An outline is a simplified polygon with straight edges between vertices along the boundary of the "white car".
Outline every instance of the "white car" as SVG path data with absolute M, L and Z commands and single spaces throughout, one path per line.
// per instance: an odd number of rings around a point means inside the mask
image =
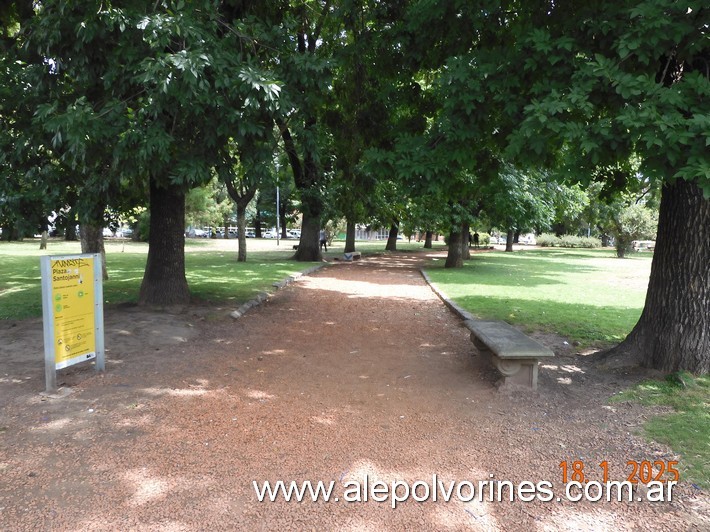
M 277 237 L 277 236 L 276 232 L 270 231 L 268 231 L 262 234 L 262 238 L 272 239 L 276 239 Z

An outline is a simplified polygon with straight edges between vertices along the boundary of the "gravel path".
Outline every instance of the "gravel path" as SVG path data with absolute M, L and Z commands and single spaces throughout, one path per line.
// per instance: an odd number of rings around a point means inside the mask
M 564 493 L 560 462 L 582 460 L 591 479 L 602 479 L 597 463 L 608 461 L 611 480 L 624 480 L 630 472 L 627 460 L 677 460 L 664 446 L 644 442 L 636 433 L 651 409 L 624 403 L 610 405 L 606 398 L 643 376 L 632 372 L 608 374 L 592 368 L 559 338 L 540 336 L 557 354 L 555 361 L 541 369 L 539 394 L 501 394 L 494 388 L 495 373 L 475 359 L 467 330 L 431 291 L 418 271 L 424 256 L 397 254 L 332 265 L 294 283 L 236 321 L 228 317 L 228 309 L 189 310 L 172 316 L 128 308 L 107 313 L 107 373 L 99 377 L 84 368 L 68 370 L 62 379 L 74 392 L 63 400 L 39 397 L 43 384 L 40 364 L 15 354 L 0 380 L 0 530 L 555 530 L 700 530 L 710 528 L 707 495 L 685 481 L 676 486 L 672 503 L 575 503 L 555 500 Z M 378 502 L 353 502 L 355 482 L 426 482 L 431 485 L 434 474 L 444 488 L 468 480 L 478 489 L 478 481 L 550 482 L 555 499 L 547 502 L 441 501 Z M 258 502 L 253 483 L 267 481 L 335 481 L 333 494 L 340 502 Z M 2 345 L 31 346 L 30 323 L 18 322 L 0 328 Z M 417 496 L 424 499 L 425 486 L 419 485 Z

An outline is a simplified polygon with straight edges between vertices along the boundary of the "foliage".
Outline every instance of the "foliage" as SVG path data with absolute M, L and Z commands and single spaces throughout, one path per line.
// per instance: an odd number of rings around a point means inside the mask
M 618 257 L 622 257 L 632 249 L 632 241 L 645 239 L 650 240 L 656 240 L 656 231 L 658 224 L 658 211 L 647 208 L 644 204 L 638 203 L 627 206 L 613 214 L 611 232 L 615 238 Z
M 556 235 L 548 233 L 544 233 L 536 237 L 536 242 L 538 246 L 547 247 L 580 248 L 597 248 L 601 247 L 601 241 L 595 237 L 581 237 L 574 235 L 564 235 L 560 237 Z
M 536 242 L 538 246 L 549 247 L 560 246 L 561 238 L 554 234 L 548 233 L 543 233 L 536 236 Z
M 598 238 L 594 237 L 581 237 L 573 235 L 563 235 L 560 240 L 560 247 L 571 248 L 597 248 L 601 247 L 601 242 Z

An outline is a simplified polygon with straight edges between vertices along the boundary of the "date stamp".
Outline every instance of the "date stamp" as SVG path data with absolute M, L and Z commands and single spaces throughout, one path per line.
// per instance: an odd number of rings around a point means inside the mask
M 678 482 L 680 477 L 677 467 L 679 461 L 647 460 L 640 461 L 628 460 L 626 464 L 628 473 L 626 481 L 636 484 L 647 484 L 651 482 L 665 482 L 669 481 Z M 585 471 L 585 463 L 579 459 L 571 462 L 565 461 L 560 462 L 559 466 L 562 472 L 562 482 L 566 484 L 571 481 L 582 483 L 592 480 L 598 480 L 598 474 L 588 477 Z M 597 473 L 601 472 L 601 482 L 605 483 L 610 481 L 609 474 L 609 462 L 605 460 L 593 467 Z

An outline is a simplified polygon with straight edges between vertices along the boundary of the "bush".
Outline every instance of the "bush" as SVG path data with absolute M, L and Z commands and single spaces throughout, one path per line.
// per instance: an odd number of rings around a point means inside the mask
M 571 235 L 564 235 L 560 238 L 555 235 L 546 233 L 539 235 L 536 239 L 537 245 L 541 246 L 554 247 L 577 248 L 597 248 L 601 247 L 601 240 L 595 237 L 582 237 Z
M 560 246 L 568 248 L 594 248 L 601 247 L 601 242 L 599 239 L 591 237 L 582 237 L 570 235 L 564 235 L 561 239 Z
M 561 245 L 561 239 L 555 235 L 548 233 L 544 233 L 536 236 L 536 242 L 538 246 L 548 247 L 559 246 Z

